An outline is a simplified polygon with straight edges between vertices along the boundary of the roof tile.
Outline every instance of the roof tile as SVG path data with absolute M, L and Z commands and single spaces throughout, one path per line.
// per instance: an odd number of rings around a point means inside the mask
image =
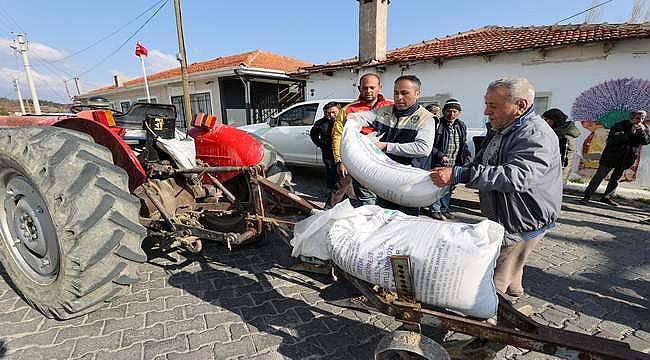
M 650 23 L 642 24 L 599 24 L 561 25 L 529 27 L 511 27 L 489 26 L 445 37 L 402 47 L 389 52 L 386 60 L 371 65 L 397 63 L 404 61 L 423 60 L 437 58 L 451 58 L 476 55 L 491 54 L 502 52 L 564 46 L 609 40 L 620 40 L 638 38 L 650 38 Z M 360 65 L 356 57 L 351 59 L 347 59 L 308 67 L 302 67 L 300 71 L 323 71 L 356 66 Z

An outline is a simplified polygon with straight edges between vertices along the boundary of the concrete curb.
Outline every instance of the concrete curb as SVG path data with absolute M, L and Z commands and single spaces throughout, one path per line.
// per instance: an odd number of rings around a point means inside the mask
M 616 196 L 624 199 L 631 200 L 637 200 L 639 199 L 650 200 L 650 191 L 645 190 L 641 189 L 631 188 L 622 187 L 619 185 L 615 192 Z M 572 183 L 570 182 L 564 185 L 564 189 L 568 190 L 577 191 L 582 193 L 586 188 L 588 184 Z M 595 194 L 601 194 L 605 191 L 607 182 L 605 180 L 604 185 L 600 185 Z

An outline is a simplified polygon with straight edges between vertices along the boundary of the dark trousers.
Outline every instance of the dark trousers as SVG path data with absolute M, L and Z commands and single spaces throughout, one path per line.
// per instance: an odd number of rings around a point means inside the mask
M 336 165 L 334 159 L 329 159 L 323 158 L 323 162 L 325 166 L 326 180 L 326 186 L 329 191 L 332 191 L 336 189 L 336 185 L 338 176 Z
M 601 165 L 600 165 L 596 172 L 591 179 L 584 193 L 584 198 L 590 198 L 595 192 L 598 187 L 601 183 L 612 170 L 614 170 L 611 176 L 603 197 L 607 197 L 611 196 L 616 189 L 619 183 L 619 180 L 623 174 L 625 168 L 619 167 L 613 168 Z
M 386 209 L 397 210 L 407 215 L 415 216 L 419 216 L 420 209 L 417 207 L 407 207 L 399 205 L 378 197 L 376 200 L 376 205 Z

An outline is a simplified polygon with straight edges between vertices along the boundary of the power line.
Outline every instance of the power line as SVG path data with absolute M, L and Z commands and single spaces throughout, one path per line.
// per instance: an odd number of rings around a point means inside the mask
M 85 47 L 70 54 L 63 58 L 54 60 L 48 61 L 49 63 L 60 62 L 70 58 L 88 50 L 104 41 L 113 36 L 121 31 L 126 27 L 130 25 L 134 22 L 139 19 L 154 8 L 167 0 L 160 0 L 155 3 L 151 6 L 132 19 L 126 23 L 118 27 L 119 28 L 105 36 Z
M 148 17 L 144 23 L 130 36 L 126 40 L 120 44 L 120 46 L 99 62 L 90 68 L 83 72 L 79 74 L 80 77 L 94 70 L 99 66 L 106 62 L 110 58 L 118 52 L 125 45 L 137 35 L 159 12 L 170 0 L 165 0 L 152 15 Z
M 593 6 L 585 10 L 575 14 L 571 16 L 558 21 L 555 23 L 553 24 L 556 25 L 560 24 L 560 23 L 573 18 L 580 15 L 590 11 L 613 1 L 615 0 L 609 0 L 604 2 L 603 2 Z
M 16 25 L 18 29 L 24 33 L 26 33 L 26 32 L 6 10 L 0 6 L 0 11 L 2 11 L 7 17 L 9 19 Z

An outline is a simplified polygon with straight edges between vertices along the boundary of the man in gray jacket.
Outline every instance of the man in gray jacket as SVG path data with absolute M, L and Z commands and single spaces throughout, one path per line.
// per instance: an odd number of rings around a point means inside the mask
M 483 215 L 504 226 L 506 234 L 495 270 L 494 278 L 497 289 L 512 296 L 521 296 L 524 291 L 522 281 L 524 264 L 535 247 L 548 230 L 554 227 L 560 213 L 562 193 L 561 163 L 557 137 L 547 123 L 535 114 L 533 105 L 535 93 L 533 85 L 526 79 L 498 79 L 489 85 L 485 97 L 485 115 L 489 117 L 493 130 L 484 141 L 484 145 L 470 164 L 451 168 L 434 168 L 431 175 L 432 181 L 439 186 L 460 183 L 479 190 L 480 206 Z

